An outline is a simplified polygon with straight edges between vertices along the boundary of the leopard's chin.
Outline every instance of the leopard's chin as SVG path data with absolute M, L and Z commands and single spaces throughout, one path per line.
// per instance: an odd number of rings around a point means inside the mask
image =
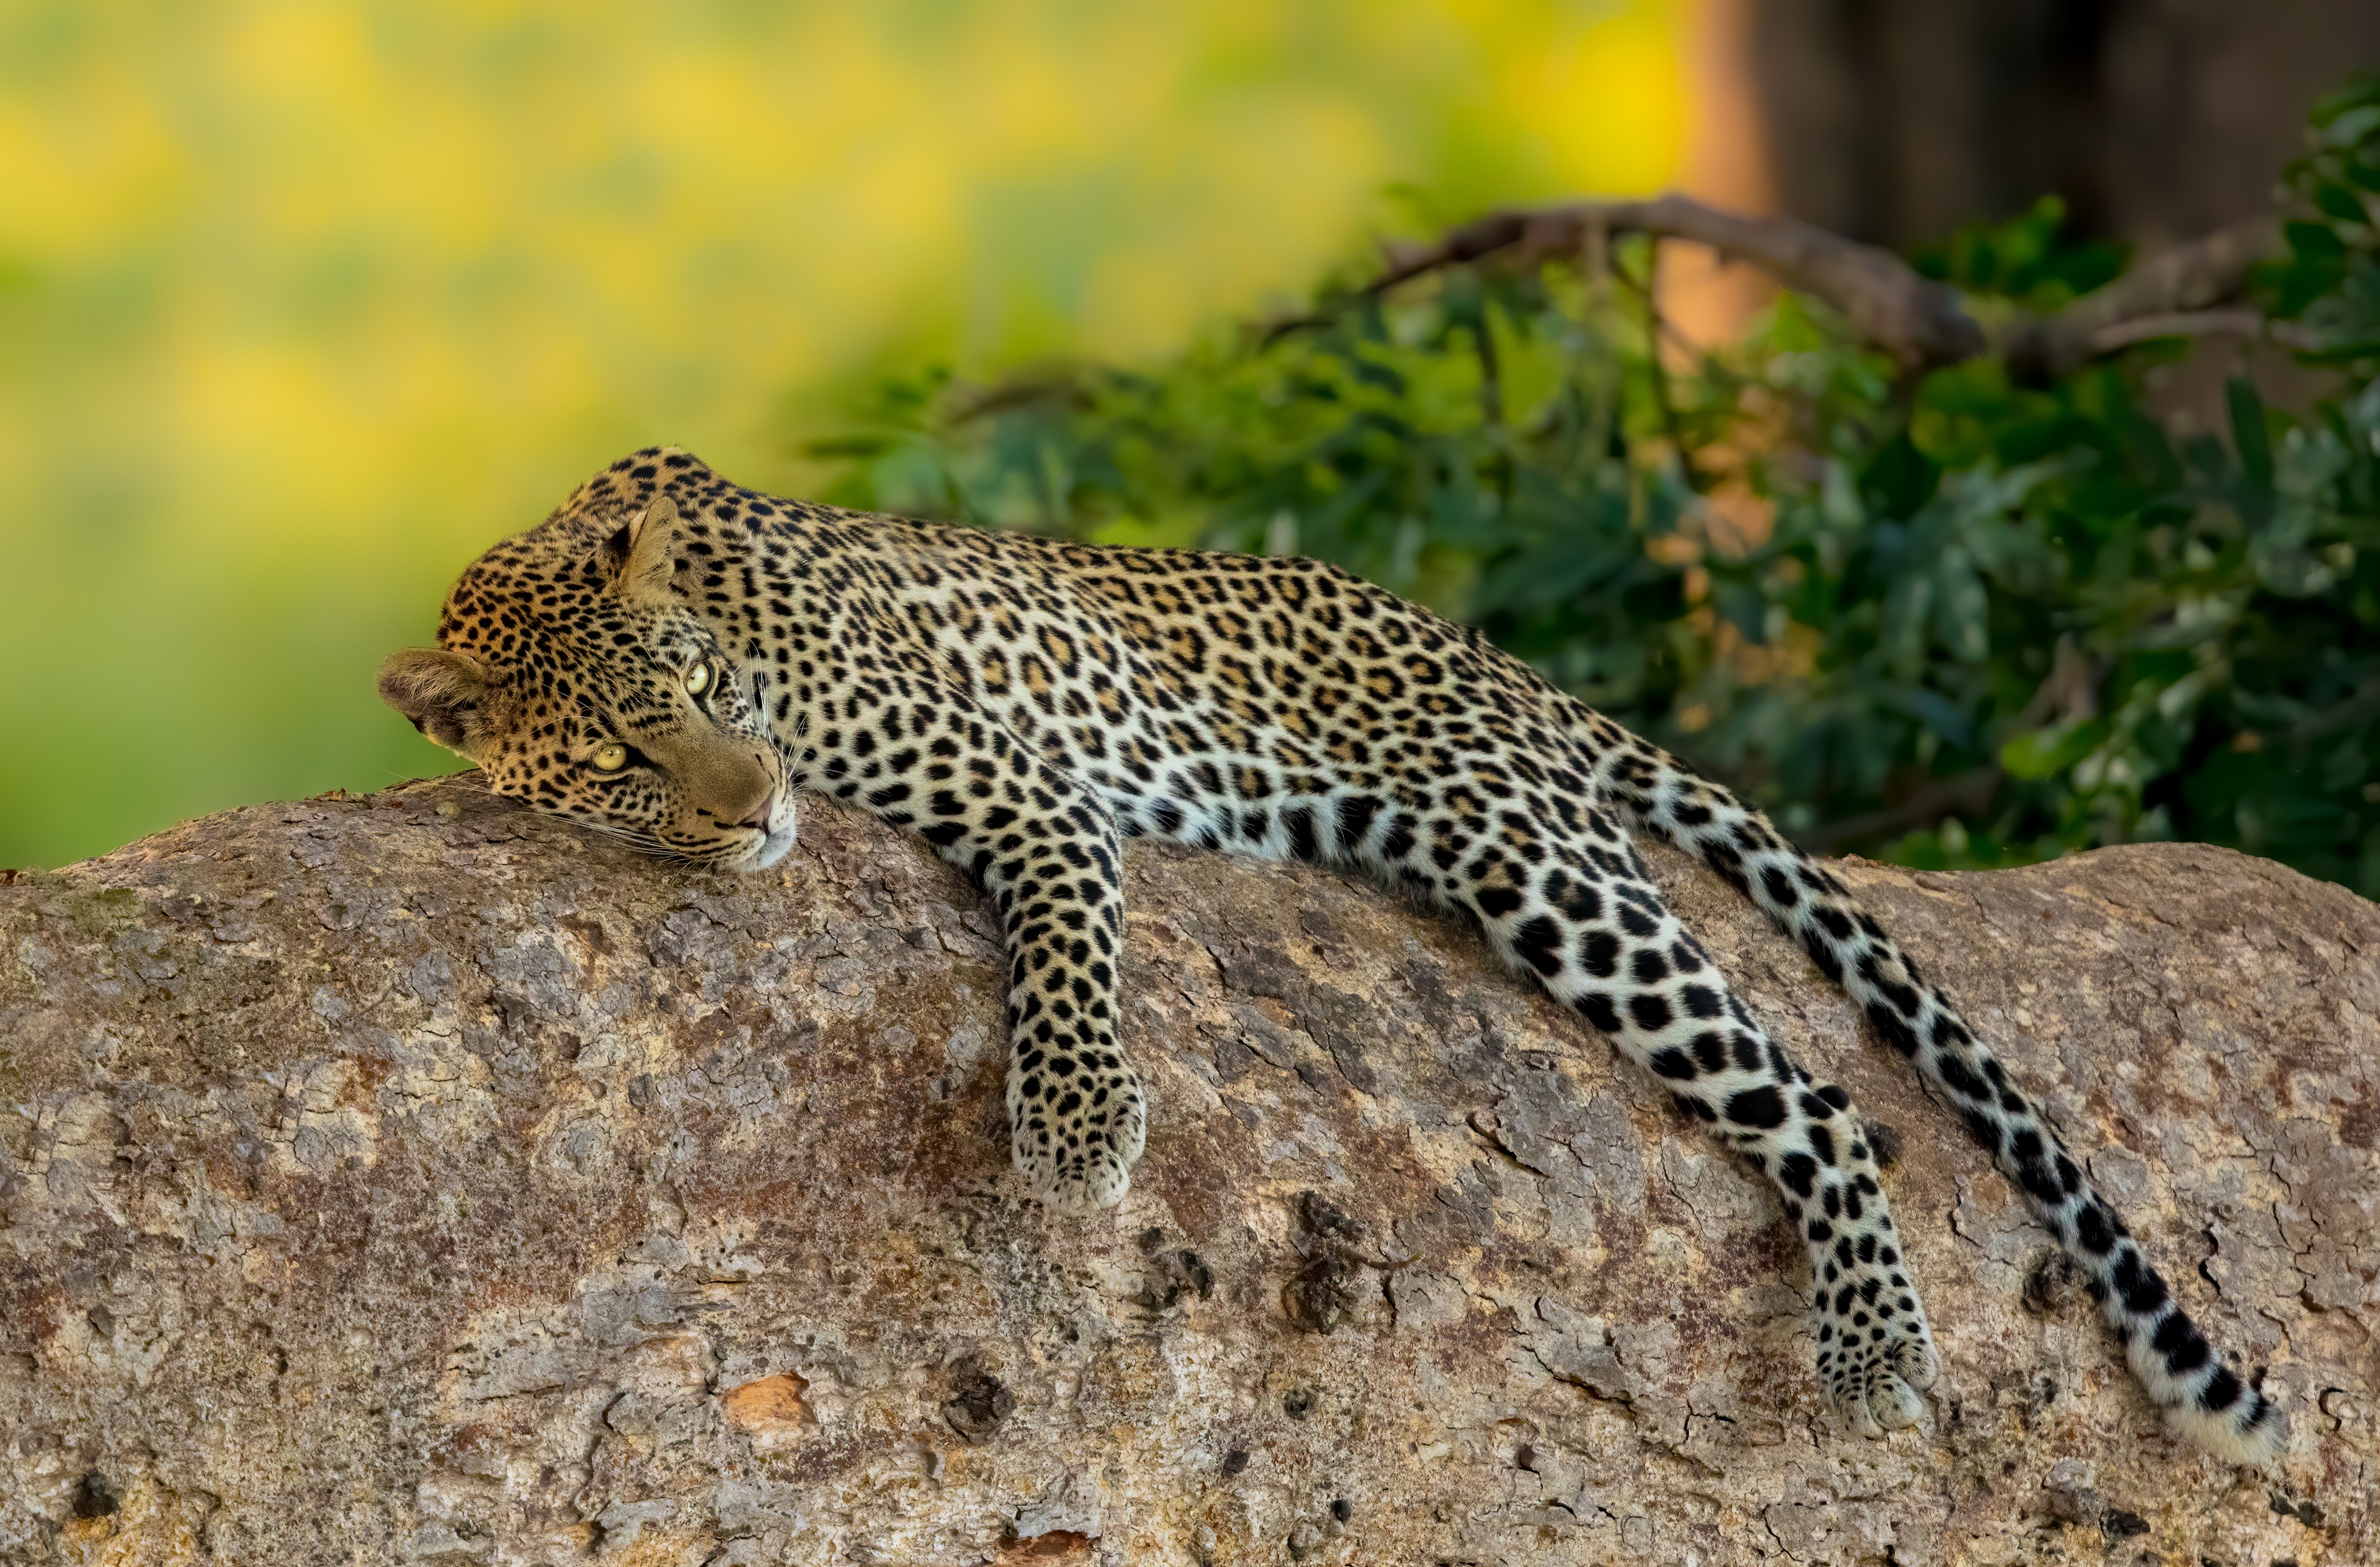
M 774 867 L 790 852 L 796 839 L 795 825 L 790 816 L 780 825 L 774 825 L 740 848 L 721 856 L 715 863 L 722 869 L 739 873 L 758 872 Z

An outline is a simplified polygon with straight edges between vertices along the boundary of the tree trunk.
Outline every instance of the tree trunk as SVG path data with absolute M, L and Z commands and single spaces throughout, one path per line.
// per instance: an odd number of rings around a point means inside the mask
M 1824 1412 L 1803 1318 L 1803 1263 L 1768 1192 L 1586 1029 L 1506 975 L 1468 931 L 1335 874 L 1138 846 L 1131 855 L 1126 1035 L 1153 1092 L 1149 1148 L 1122 1210 L 1086 1220 L 1042 1212 L 1005 1168 L 998 929 L 964 881 L 908 837 L 815 802 L 785 867 L 742 880 L 664 867 L 491 798 L 465 779 L 225 814 L 0 892 L 0 1550 L 8 1562 L 1171 1562 L 2350 1561 L 2373 1557 L 2380 1234 L 2380 909 L 2276 866 L 2205 846 L 2143 845 L 1990 876 L 1839 868 L 2046 1103 L 2199 1318 L 2290 1407 L 2293 1444 L 2270 1473 L 2232 1472 L 2164 1438 L 2091 1307 L 1978 1150 L 1787 941 L 1703 872 L 1654 854 L 1662 885 L 1789 1049 L 1836 1075 L 1902 1150 L 1888 1178 L 1947 1364 L 1932 1428 L 1864 1443 Z
M 2063 196 L 2078 231 L 2157 249 L 2268 209 L 2281 164 L 2303 152 L 2303 117 L 2315 100 L 2380 63 L 2380 7 L 2362 0 L 1752 0 L 1740 68 L 1754 81 L 1766 168 L 1782 211 L 1858 240 L 1898 247 L 1944 242 L 1960 224 L 2011 218 L 2046 193 Z

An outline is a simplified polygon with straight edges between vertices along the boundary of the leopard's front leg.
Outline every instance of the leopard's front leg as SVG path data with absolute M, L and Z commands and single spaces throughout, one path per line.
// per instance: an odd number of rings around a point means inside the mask
M 947 857 L 965 868 L 993 899 L 1003 919 L 1010 958 L 1007 1012 L 1012 1045 L 1006 1093 L 1014 1161 L 1041 1197 L 1054 1206 L 1093 1209 L 1121 1201 L 1144 1143 L 1146 1108 L 1142 1086 L 1117 1039 L 1123 904 L 1117 830 L 1111 815 L 1090 791 L 1015 740 L 984 723 L 954 725 L 973 735 L 980 754 L 932 747 L 925 785 L 909 801 L 917 829 Z

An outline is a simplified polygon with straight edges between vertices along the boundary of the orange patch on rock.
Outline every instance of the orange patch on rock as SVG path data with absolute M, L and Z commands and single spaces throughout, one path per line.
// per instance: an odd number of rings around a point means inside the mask
M 795 1435 L 816 1423 L 804 1396 L 808 1385 L 806 1379 L 789 1373 L 762 1379 L 735 1387 L 721 1396 L 721 1410 L 732 1425 L 757 1437 Z

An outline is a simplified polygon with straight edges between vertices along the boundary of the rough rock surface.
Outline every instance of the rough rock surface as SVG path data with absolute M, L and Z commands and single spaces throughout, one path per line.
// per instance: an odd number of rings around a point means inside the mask
M 1656 871 L 1791 1051 L 1828 1066 L 1902 1149 L 1888 1179 L 1948 1364 L 1933 1428 L 1864 1443 L 1824 1413 L 1801 1314 L 1802 1265 L 1770 1195 L 1588 1031 L 1503 973 L 1466 930 L 1331 873 L 1138 847 L 1131 856 L 1127 1037 L 1154 1091 L 1149 1148 L 1123 1210 L 1086 1221 L 1039 1211 L 1004 1167 L 997 930 L 960 877 L 890 830 L 815 803 L 786 866 L 742 880 L 655 865 L 451 781 L 213 817 L 57 874 L 18 873 L 0 888 L 0 1559 L 12 1562 L 1792 1562 L 2074 1561 L 2264 1567 L 2373 1561 L 2380 1427 L 2380 908 L 2275 866 L 2202 846 L 2123 848 L 2018 872 L 1943 878 L 1850 862 L 1841 870 L 2043 1096 L 2202 1321 L 2288 1399 L 2296 1434 L 2270 1473 L 2232 1472 L 2164 1438 L 2090 1308 L 1978 1151 L 1795 951 L 1716 881 L 1665 855 Z

